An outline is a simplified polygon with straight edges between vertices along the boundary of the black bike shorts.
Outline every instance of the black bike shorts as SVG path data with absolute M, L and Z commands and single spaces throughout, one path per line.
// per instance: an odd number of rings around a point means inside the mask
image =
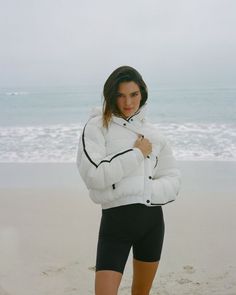
M 113 270 L 123 273 L 129 254 L 131 246 L 133 250 L 133 257 L 138 260 L 146 262 L 150 262 L 159 261 L 161 256 L 163 242 L 165 229 L 162 207 L 158 206 L 149 207 L 143 204 L 138 203 L 132 204 L 124 205 L 107 209 L 102 209 L 102 213 L 98 237 L 96 263 L 96 271 L 103 270 Z

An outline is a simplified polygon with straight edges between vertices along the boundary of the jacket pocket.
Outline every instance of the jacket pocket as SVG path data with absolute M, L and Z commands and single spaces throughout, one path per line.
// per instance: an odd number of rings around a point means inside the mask
M 151 162 L 151 164 L 152 170 L 157 169 L 159 158 L 157 154 L 152 153 L 148 156 Z
M 127 196 L 131 196 L 142 195 L 144 192 L 144 180 L 143 176 L 129 176 L 131 177 L 126 177 L 124 178 L 119 182 L 115 184 L 113 184 L 113 191 L 116 196 L 116 198 L 122 198 Z
M 166 186 L 164 187 L 165 184 L 162 184 L 162 187 L 158 186 L 155 186 L 155 182 L 159 182 L 161 180 L 157 179 L 153 179 L 152 185 L 151 204 L 152 205 L 164 205 L 173 201 L 176 199 L 176 195 L 173 191 L 173 190 L 169 185 L 168 187 Z M 158 191 L 155 190 L 158 189 Z
M 104 204 L 108 202 L 114 201 L 117 197 L 114 192 L 113 186 L 110 186 L 105 189 L 100 190 L 96 189 L 97 190 L 91 189 L 89 191 L 89 195 L 92 201 L 97 204 Z

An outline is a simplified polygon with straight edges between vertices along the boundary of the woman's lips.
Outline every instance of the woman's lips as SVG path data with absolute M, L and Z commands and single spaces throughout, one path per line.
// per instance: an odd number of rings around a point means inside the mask
M 131 108 L 124 108 L 125 111 L 131 111 L 133 109 Z

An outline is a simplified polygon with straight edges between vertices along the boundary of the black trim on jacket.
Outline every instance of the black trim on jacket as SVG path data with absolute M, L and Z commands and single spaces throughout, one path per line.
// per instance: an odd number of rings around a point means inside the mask
M 158 157 L 156 155 L 156 162 L 154 168 L 157 166 L 158 161 Z
M 125 120 L 127 122 L 129 122 L 131 118 L 132 118 L 137 115 L 141 112 L 140 108 L 136 113 L 131 116 L 127 118 L 125 118 L 121 116 L 118 117 L 121 118 Z
M 83 144 L 83 148 L 84 152 L 88 159 L 96 168 L 101 164 L 105 162 L 106 162 L 110 163 L 113 159 L 123 154 L 128 152 L 133 151 L 133 149 L 129 149 L 127 150 L 114 155 L 110 160 L 103 160 L 98 164 L 95 163 L 91 158 L 86 150 L 85 141 L 85 134 L 84 136 L 86 125 L 88 124 L 86 124 L 83 130 L 82 139 Z
M 126 120 L 126 121 L 130 122 L 128 121 L 135 116 L 140 113 L 141 110 L 140 110 L 134 114 Z
M 161 205 L 159 206 L 167 204 L 174 201 L 175 200 L 170 200 L 172 201 L 169 201 L 165 203 L 149 203 L 152 205 Z

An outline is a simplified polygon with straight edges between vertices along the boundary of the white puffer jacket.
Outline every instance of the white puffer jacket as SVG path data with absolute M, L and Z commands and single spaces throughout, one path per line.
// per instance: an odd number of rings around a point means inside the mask
M 150 206 L 164 205 L 175 200 L 179 192 L 181 183 L 181 174 L 178 168 L 169 143 L 156 127 L 152 124 L 147 122 L 145 118 L 146 105 L 144 105 L 131 118 L 125 119 L 113 115 L 108 130 L 102 126 L 102 113 L 101 108 L 95 108 L 84 128 L 79 140 L 79 144 L 77 156 L 77 166 L 81 176 L 89 191 L 90 198 L 96 203 L 101 205 L 103 209 L 134 203 L 140 203 Z M 139 148 L 133 147 L 137 138 L 140 133 L 152 143 L 152 153 L 145 158 Z

